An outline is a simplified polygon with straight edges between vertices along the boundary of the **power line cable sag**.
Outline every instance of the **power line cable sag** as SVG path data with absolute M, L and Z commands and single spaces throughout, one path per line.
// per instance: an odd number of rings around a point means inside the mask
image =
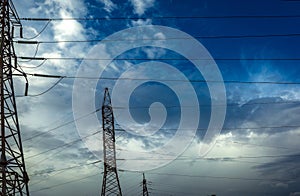
M 283 154 L 279 155 L 271 155 L 251 156 L 241 156 L 229 157 L 231 156 L 225 157 L 199 157 L 191 157 L 187 156 L 179 157 L 175 160 L 187 160 L 191 161 L 200 160 L 209 161 L 226 162 L 234 160 L 247 159 L 255 159 L 274 158 L 280 158 L 295 157 L 299 157 L 300 155 L 300 154 Z M 74 168 L 86 166 L 87 165 L 91 165 L 97 163 L 104 162 L 101 160 L 97 160 L 91 163 L 84 163 L 73 166 L 58 169 L 51 171 L 51 173 L 60 171 L 69 170 Z M 147 159 L 132 158 L 124 159 L 121 158 L 116 160 L 121 161 L 130 161 L 143 160 L 147 161 L 152 160 L 160 160 L 160 158 L 154 159 L 155 158 L 149 159 L 151 158 Z M 261 162 L 245 162 L 248 163 L 262 164 Z M 38 174 L 50 173 L 47 171 L 43 171 L 45 172 L 41 172 Z M 122 172 L 125 170 L 119 169 L 120 172 Z M 159 154 L 162 155 L 166 155 L 170 156 L 171 155 L 165 154 Z M 172 159 L 173 161 L 173 158 L 170 158 L 170 160 Z
M 31 193 L 39 192 L 44 190 L 48 190 L 53 188 L 61 186 L 75 182 L 81 181 L 89 178 L 95 176 L 99 175 L 98 173 L 96 174 L 90 175 L 80 178 L 75 179 L 62 183 L 61 183 L 54 185 L 46 187 L 36 190 L 31 191 Z
M 102 160 L 96 160 L 98 161 L 94 161 L 89 163 L 82 164 L 78 164 L 73 166 L 67 167 L 62 168 L 51 171 L 50 173 L 56 172 L 58 172 L 53 175 L 49 176 L 50 177 L 52 177 L 65 172 L 69 170 L 71 170 L 75 168 L 79 168 L 85 166 L 94 165 L 94 164 L 102 162 Z M 33 186 L 37 184 L 41 184 L 39 183 L 44 182 L 48 180 L 48 177 L 46 179 L 40 180 L 37 182 L 30 185 Z M 47 174 L 45 173 L 49 174 L 49 172 L 45 171 L 46 172 L 40 172 L 37 174 L 30 175 L 33 176 L 44 174 Z
M 271 129 L 290 128 L 299 128 L 300 126 L 300 125 L 283 125 L 279 126 L 268 126 L 250 127 L 223 127 L 222 130 L 249 130 L 266 129 Z M 75 122 L 76 121 L 87 117 L 88 116 L 97 112 L 101 110 L 99 109 L 97 109 L 97 110 L 91 113 L 85 115 L 76 119 L 70 121 L 66 123 L 64 123 L 56 127 L 41 133 L 35 135 L 31 137 L 27 138 L 23 140 L 25 142 L 29 140 L 31 140 L 35 138 L 46 134 L 60 128 L 68 125 Z M 168 128 L 166 129 L 161 129 L 164 130 L 189 130 L 187 129 L 180 129 L 172 128 Z M 203 128 L 199 128 L 196 130 L 200 131 L 204 131 L 208 129 Z M 116 131 L 126 131 L 123 129 L 118 129 L 117 127 Z
M 267 18 L 271 19 L 286 18 L 288 19 L 293 18 L 300 18 L 300 15 L 232 15 L 206 16 L 202 16 L 198 15 L 200 16 L 162 16 L 142 17 L 112 17 L 108 18 L 106 17 L 79 17 L 57 18 L 41 18 L 35 17 L 37 18 L 31 17 L 21 17 L 20 20 L 27 21 L 52 21 L 71 20 L 84 21 L 105 20 L 107 21 L 112 20 L 136 20 L 157 19 L 207 19 L 250 19 Z
M 237 177 L 220 176 L 202 175 L 195 175 L 183 174 L 173 173 L 155 172 L 147 172 L 147 174 L 158 175 L 176 176 L 179 177 L 197 178 L 201 178 L 220 179 L 234 180 L 253 181 L 272 181 L 277 182 L 295 180 L 293 179 L 284 179 L 266 178 L 255 178 Z M 81 178 L 79 178 L 68 181 L 67 182 L 58 184 L 33 191 L 31 192 L 37 192 L 54 188 L 60 186 L 74 182 L 80 181 L 97 175 L 99 174 L 93 174 L 95 175 L 91 175 Z M 118 169 L 121 172 L 126 172 L 139 173 L 143 173 L 138 171 L 133 171 Z
M 20 39 L 30 40 L 34 39 L 38 37 L 45 31 L 49 24 L 50 24 L 51 20 L 49 20 L 46 24 L 37 34 L 32 37 L 27 37 L 29 38 L 23 37 Z
M 290 33 L 286 34 L 271 34 L 251 35 L 224 35 L 206 36 L 202 36 L 182 37 L 178 37 L 158 38 L 152 38 L 132 39 L 104 39 L 84 40 L 66 40 L 46 41 L 28 41 L 18 40 L 14 41 L 14 43 L 21 44 L 47 44 L 68 43 L 80 43 L 101 42 L 103 43 L 108 42 L 126 42 L 147 41 L 158 41 L 175 40 L 179 40 L 200 39 L 231 39 L 252 38 L 264 38 L 285 37 L 299 37 L 300 33 Z
M 88 116 L 93 114 L 96 113 L 102 109 L 100 108 L 99 108 L 94 111 L 90 113 L 86 114 L 82 116 L 67 122 L 57 126 L 44 132 L 42 132 L 33 136 L 29 137 L 30 138 L 26 138 L 21 141 L 25 142 L 28 141 L 40 136 L 44 135 L 53 131 L 60 128 L 68 125 L 74 123 L 74 122 L 82 119 L 88 117 Z
M 160 172 L 162 173 L 156 172 L 147 172 L 147 174 L 160 175 L 175 176 L 180 177 L 197 178 L 203 178 L 220 179 L 237 180 L 254 181 L 273 181 L 278 182 L 294 180 L 295 179 L 286 179 L 264 178 L 253 178 L 239 177 L 235 177 L 219 176 L 201 175 L 192 175 L 186 174 L 170 173 L 166 173 Z M 141 173 L 143 172 L 133 171 L 125 170 L 121 170 L 119 171 L 128 172 Z
M 300 84 L 300 82 L 279 81 L 250 81 L 230 80 L 225 80 L 221 81 L 211 80 L 198 80 L 194 79 L 188 80 L 165 79 L 145 78 L 132 78 L 126 77 L 128 78 L 122 77 L 124 78 L 112 77 L 96 77 L 76 76 L 68 76 L 56 75 L 52 75 L 33 73 L 25 73 L 29 76 L 37 77 L 52 78 L 61 78 L 78 79 L 82 79 L 101 80 L 99 79 L 108 80 L 137 80 L 142 81 L 146 80 L 147 81 L 151 80 L 156 81 L 160 81 L 179 82 L 183 82 L 202 83 L 230 83 L 249 84 L 275 84 L 292 85 L 296 85 Z
M 221 58 L 205 59 L 201 59 L 197 58 L 193 59 L 175 58 L 114 58 L 116 59 L 110 58 L 97 58 L 71 57 L 33 57 L 19 56 L 18 59 L 22 59 L 27 60 L 31 59 L 32 60 L 37 60 L 41 61 L 46 60 L 76 60 L 81 61 L 85 60 L 90 61 L 102 61 L 125 60 L 145 61 L 148 60 L 163 60 L 182 61 L 192 61 L 190 60 L 199 61 L 299 61 L 300 59 L 300 58 L 295 57 L 297 58 Z
M 31 156 L 27 157 L 28 159 L 33 158 L 40 155 L 44 154 L 48 152 L 62 148 L 68 146 L 70 146 L 76 143 L 77 142 L 82 141 L 82 140 L 95 135 L 96 134 L 100 133 L 102 131 L 95 131 L 97 132 L 93 132 L 93 133 L 79 139 L 74 140 L 59 146 L 57 146 L 51 149 L 45 150 L 47 151 L 40 152 Z M 222 128 L 222 130 L 236 130 L 245 129 L 249 130 L 254 129 L 261 129 L 278 128 L 291 128 L 300 127 L 300 125 L 296 126 L 291 126 L 274 126 L 256 127 L 245 127 L 227 128 Z M 123 129 L 114 129 L 117 131 L 125 132 L 125 130 Z M 272 146 L 273 149 L 274 148 L 284 148 L 284 147 L 279 146 L 281 147 Z M 258 145 L 252 144 L 256 146 L 271 147 L 271 146 L 268 146 Z M 165 130 L 179 130 L 177 129 L 162 129 Z M 208 130 L 206 129 L 202 129 L 198 128 L 197 130 Z M 187 129 L 179 129 L 182 130 L 189 130 Z M 271 156 L 267 156 L 269 157 L 273 157 L 272 154 Z M 36 135 L 36 137 L 38 136 L 40 135 Z M 289 149 L 287 148 L 285 148 L 285 149 Z M 125 159 L 128 160 L 130 159 Z M 43 133 L 45 133 L 44 131 Z M 276 155 L 275 157 L 277 157 Z
M 97 131 L 93 133 L 78 139 L 72 141 L 59 146 L 57 146 L 51 149 L 45 150 L 47 151 L 40 152 L 38 153 L 27 157 L 27 159 L 30 159 L 35 157 L 49 152 L 54 150 L 68 146 L 72 146 L 74 144 L 83 140 L 84 139 L 91 137 L 101 132 L 102 131 Z
M 65 77 L 61 77 L 61 78 L 57 80 L 54 84 L 44 91 L 37 94 L 20 95 L 16 95 L 15 97 L 27 97 L 25 96 L 33 97 L 37 97 L 45 94 L 49 92 L 50 91 L 60 83 L 64 78 Z

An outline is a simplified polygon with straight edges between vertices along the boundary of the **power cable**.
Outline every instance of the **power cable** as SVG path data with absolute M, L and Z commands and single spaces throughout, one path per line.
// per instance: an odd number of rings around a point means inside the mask
M 60 79 L 59 79 L 50 87 L 46 90 L 40 93 L 36 94 L 21 95 L 17 95 L 14 97 L 24 97 L 28 96 L 31 97 L 35 97 L 43 95 L 47 93 L 59 84 L 64 78 L 65 77 L 60 77 Z
M 79 164 L 72 166 L 58 169 L 51 171 L 51 173 L 55 172 L 59 172 L 57 173 L 56 173 L 53 175 L 52 175 L 48 177 L 52 177 L 65 172 L 69 170 L 71 170 L 75 168 L 79 168 L 85 166 L 93 165 L 97 163 L 102 162 L 101 160 L 99 160 L 89 163 L 83 164 Z M 45 179 L 41 180 L 38 181 L 38 182 L 31 184 L 31 187 L 37 184 L 41 184 L 39 183 L 44 182 L 48 180 L 48 178 Z M 49 174 L 49 172 L 41 172 L 39 173 L 38 174 L 38 175 L 45 174 L 45 173 Z
M 31 193 L 39 192 L 42 191 L 47 190 L 61 186 L 75 182 L 81 181 L 92 177 L 95 176 L 99 175 L 98 173 L 96 174 L 90 175 L 80 178 L 75 179 L 62 183 L 61 183 L 54 185 L 46 187 L 36 190 L 31 191 Z
M 40 152 L 36 154 L 26 157 L 28 159 L 35 158 L 33 157 L 39 156 L 43 154 L 47 153 L 51 151 L 56 150 L 60 148 L 66 147 L 67 146 L 71 146 L 76 143 L 82 141 L 84 139 L 88 138 L 97 134 L 101 132 L 102 131 L 97 131 L 93 133 L 81 138 L 71 141 L 62 145 L 58 146 L 55 147 L 42 152 Z M 59 153 L 54 154 L 56 155 Z
M 18 63 L 19 66 L 23 68 L 38 68 L 45 64 L 45 62 L 48 60 L 46 59 L 41 62 L 43 63 L 41 63 L 36 66 L 29 66 L 21 65 Z
M 27 21 L 53 21 L 70 20 L 85 21 L 104 20 L 108 20 L 106 21 L 113 20 L 136 20 L 157 19 L 161 19 L 159 20 L 166 19 L 250 19 L 267 18 L 271 19 L 286 18 L 300 18 L 300 15 L 234 15 L 230 16 L 226 15 L 221 15 L 219 16 L 162 16 L 142 17 L 109 17 L 111 18 L 103 17 L 89 17 L 91 18 L 83 17 L 79 17 L 59 18 L 41 18 L 25 17 L 21 17 L 20 20 Z
M 35 59 L 39 49 L 40 43 L 38 43 L 37 42 L 36 47 L 33 57 L 28 58 L 25 60 L 18 61 L 23 63 L 30 62 Z
M 204 158 L 200 157 L 179 157 L 175 159 L 173 158 L 175 157 L 165 158 L 160 158 L 162 157 L 154 158 L 120 158 L 116 160 L 123 161 L 141 161 L 166 160 L 182 160 L 191 161 L 200 160 L 219 161 L 227 161 L 237 159 L 256 159 L 275 158 L 285 158 L 296 157 L 300 157 L 300 154 L 283 154 L 279 155 L 269 155 L 251 156 L 245 156 L 227 157 L 208 157 Z
M 299 37 L 300 33 L 291 33 L 289 34 L 273 34 L 253 35 L 226 35 L 206 36 L 202 36 L 182 37 L 178 37 L 158 38 L 152 38 L 132 39 L 104 39 L 84 40 L 66 40 L 46 41 L 30 41 L 30 42 L 19 40 L 14 41 L 14 43 L 21 44 L 47 44 L 68 43 L 81 43 L 102 42 L 102 43 L 109 42 L 126 42 L 147 41 L 157 41 L 176 40 L 180 40 L 201 39 L 231 39 L 252 38 L 262 38 L 283 37 Z
M 197 178 L 203 178 L 220 179 L 235 180 L 252 181 L 273 181 L 278 182 L 294 180 L 295 179 L 284 179 L 266 178 L 254 178 L 238 177 L 234 177 L 220 176 L 202 175 L 192 175 L 186 174 L 170 173 L 166 173 L 160 172 L 162 173 L 156 172 L 147 172 L 147 174 L 157 175 L 172 176 L 180 177 Z M 121 171 L 130 172 L 140 173 L 142 172 L 136 171 L 123 170 Z
M 150 80 L 155 81 L 161 81 L 178 82 L 182 82 L 201 83 L 230 83 L 249 84 L 275 84 L 292 85 L 296 85 L 300 84 L 300 82 L 277 81 L 250 81 L 230 80 L 225 80 L 221 81 L 213 80 L 195 80 L 197 79 L 191 80 L 167 79 L 143 78 L 135 78 L 125 77 L 121 78 L 115 77 L 96 77 L 76 76 L 67 76 L 55 75 L 51 75 L 32 73 L 25 73 L 29 76 L 39 77 L 52 78 L 63 78 L 76 79 L 80 79 L 101 80 L 99 79 L 108 80 L 125 80 L 142 81 L 146 80 L 146 81 Z
M 205 59 L 193 58 L 195 59 L 175 58 L 113 58 L 87 58 L 81 57 L 83 58 L 71 57 L 29 57 L 21 56 L 16 58 L 27 60 L 53 60 L 73 60 L 84 61 L 82 60 L 91 61 L 102 61 L 125 60 L 145 61 L 148 60 L 162 60 L 167 61 L 165 60 L 180 61 L 189 61 L 193 60 L 202 61 L 299 61 L 300 59 L 300 58 L 221 58 Z
M 45 31 L 49 24 L 50 24 L 51 20 L 48 20 L 48 21 L 44 27 L 35 35 L 32 37 L 27 38 L 25 37 L 20 38 L 22 37 L 17 37 L 25 40 L 30 40 L 34 39 L 38 37 Z
M 102 109 L 100 108 L 99 108 L 94 111 L 90 113 L 86 114 L 82 116 L 67 122 L 57 126 L 44 132 L 42 132 L 33 136 L 32 136 L 28 138 L 23 139 L 22 141 L 25 142 L 31 140 L 35 138 L 49 133 L 53 131 L 68 125 L 74 123 L 74 122 L 82 119 L 87 117 L 88 116 L 93 114 L 96 113 Z
M 297 150 L 299 151 L 300 149 L 296 148 L 293 148 L 281 146 L 268 145 L 258 144 L 251 143 L 241 142 L 230 140 L 229 141 L 225 139 L 223 140 L 217 140 L 217 142 L 231 142 L 235 144 L 243 145 L 252 146 L 262 147 L 271 148 L 281 149 L 290 150 Z

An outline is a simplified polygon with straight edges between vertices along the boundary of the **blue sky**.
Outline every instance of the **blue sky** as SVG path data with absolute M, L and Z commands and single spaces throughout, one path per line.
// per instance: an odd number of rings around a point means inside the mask
M 101 40 L 114 33 L 128 28 L 149 25 L 161 25 L 180 30 L 194 37 L 205 47 L 215 61 L 225 84 L 227 106 L 224 124 L 220 134 L 214 136 L 211 143 L 203 139 L 209 124 L 212 111 L 211 104 L 219 97 L 211 97 L 208 82 L 195 82 L 205 78 L 189 60 L 174 60 L 185 56 L 167 49 L 156 47 L 144 47 L 134 48 L 123 53 L 118 58 L 128 58 L 134 60 L 114 60 L 99 77 L 118 78 L 124 73 L 133 78 L 151 78 L 156 80 L 139 85 L 130 95 L 129 106 L 134 123 L 128 120 L 115 126 L 119 128 L 129 127 L 133 129 L 116 133 L 117 141 L 117 156 L 121 159 L 117 163 L 120 168 L 138 168 L 139 172 L 127 171 L 119 172 L 123 195 L 137 195 L 141 193 L 142 169 L 145 164 L 155 165 L 165 158 L 173 161 L 151 170 L 145 172 L 151 195 L 300 195 L 299 140 L 300 134 L 299 123 L 300 113 L 299 74 L 300 36 L 277 36 L 230 38 L 224 36 L 300 34 L 299 1 L 231 1 L 162 0 L 97 0 L 91 1 L 79 0 L 53 1 L 47 0 L 14 2 L 20 18 L 108 18 L 104 20 L 68 20 L 46 21 L 22 21 L 25 37 L 29 38 L 35 36 L 47 25 L 44 31 L 34 39 L 38 41 L 87 40 Z M 102 158 L 102 138 L 101 125 L 88 124 L 92 117 L 101 121 L 101 112 L 90 114 L 95 110 L 87 108 L 84 101 L 80 106 L 83 118 L 74 122 L 72 100 L 74 79 L 65 78 L 50 91 L 40 96 L 17 98 L 26 164 L 31 181 L 29 185 L 33 195 L 97 195 L 101 191 L 103 162 L 94 163 Z M 91 57 L 90 50 L 100 45 L 103 49 L 93 57 L 114 53 L 117 49 L 98 42 L 40 43 L 36 56 L 41 57 L 64 58 L 68 57 L 85 58 Z M 39 65 L 41 61 L 24 62 L 20 59 L 19 63 L 27 73 L 37 73 L 70 76 L 75 76 L 82 65 L 86 65 L 85 69 L 93 70 L 101 66 L 101 61 L 90 61 L 53 59 L 48 60 L 39 68 L 27 68 Z M 151 151 L 161 147 L 174 137 L 182 116 L 189 123 L 199 122 L 194 138 L 178 157 L 171 154 L 156 154 Z M 169 58 L 173 60 L 156 60 L 173 66 L 189 80 L 198 100 L 199 107 L 192 100 L 193 93 L 182 83 L 174 81 L 172 85 L 191 105 L 182 106 L 180 99 L 170 87 L 159 80 L 180 76 L 170 74 L 164 69 L 144 68 L 142 62 L 147 63 L 148 59 Z M 29 94 L 33 95 L 45 91 L 55 83 L 57 79 L 29 77 Z M 100 79 L 95 87 L 87 90 L 95 92 L 93 107 L 100 108 L 105 86 L 113 91 L 117 80 Z M 17 56 L 34 56 L 36 45 L 15 44 Z M 283 16 L 290 15 L 299 17 L 207 18 L 197 18 L 193 16 Z M 117 107 L 123 101 L 128 89 L 124 87 L 113 100 L 116 114 L 120 114 Z M 161 129 L 153 135 L 139 136 L 132 132 L 143 133 L 156 129 L 159 123 L 147 124 L 152 121 L 164 119 Z M 16 78 L 15 85 L 16 94 L 22 94 L 24 90 L 24 81 Z M 203 158 L 198 156 L 200 146 L 214 146 Z M 164 32 L 154 30 L 153 35 L 164 38 Z M 131 86 L 133 81 L 121 80 L 120 85 Z M 152 113 L 147 110 L 151 104 L 161 102 L 153 108 Z M 148 157 L 146 163 L 138 158 L 146 153 Z M 187 108 L 191 115 L 181 116 Z M 195 120 L 196 112 L 200 109 L 200 117 Z M 83 126 L 87 131 L 81 133 L 79 126 Z M 156 18 L 164 16 L 175 16 L 175 18 Z M 176 16 L 192 16 L 189 18 L 176 18 Z M 223 36 L 223 38 L 197 38 Z M 134 19 L 112 19 L 121 17 Z M 277 84 L 286 82 L 295 84 Z M 95 131 L 101 131 L 91 137 Z M 129 34 L 128 38 L 136 38 Z M 217 96 L 223 92 L 215 92 Z M 232 83 L 227 81 L 240 81 Z M 89 79 L 86 84 L 91 84 Z

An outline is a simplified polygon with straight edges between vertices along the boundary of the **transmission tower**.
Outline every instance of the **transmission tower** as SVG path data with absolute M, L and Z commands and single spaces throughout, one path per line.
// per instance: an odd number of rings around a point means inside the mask
M 108 89 L 109 88 L 105 88 L 104 98 L 102 106 L 102 112 L 103 134 L 103 143 L 104 165 L 104 169 L 102 189 L 101 196 L 111 195 L 115 195 L 122 196 L 122 194 L 118 176 L 117 169 L 116 161 L 115 142 L 115 141 L 114 118 L 111 101 L 110 95 Z
M 149 196 L 148 190 L 147 187 L 147 181 L 146 181 L 144 173 L 143 174 L 143 196 Z
M 1 101 L 0 99 L 1 115 L 0 123 L 1 129 L 1 144 L 0 148 L 1 153 L 0 164 L 0 196 L 29 195 L 28 184 L 29 179 L 25 169 L 24 159 L 19 126 L 17 112 L 12 75 L 12 70 L 18 70 L 17 67 L 16 57 L 13 46 L 12 41 L 15 27 L 22 27 L 16 11 L 11 1 L 9 0 L 1 0 L 0 9 L 1 9 L 0 13 L 1 17 L 0 21 L 1 37 L 0 78 L 0 91 Z M 20 29 L 20 35 L 21 33 L 21 28 Z

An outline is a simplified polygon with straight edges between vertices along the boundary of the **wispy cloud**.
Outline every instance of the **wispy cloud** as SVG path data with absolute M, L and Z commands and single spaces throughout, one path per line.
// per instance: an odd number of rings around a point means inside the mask
M 139 15 L 141 16 L 142 15 L 146 12 L 146 10 L 154 6 L 155 2 L 155 0 L 130 0 L 130 1 L 134 8 L 134 12 Z
M 100 0 L 100 2 L 104 4 L 104 10 L 108 12 L 109 13 L 110 13 L 117 8 L 117 5 L 110 0 Z

